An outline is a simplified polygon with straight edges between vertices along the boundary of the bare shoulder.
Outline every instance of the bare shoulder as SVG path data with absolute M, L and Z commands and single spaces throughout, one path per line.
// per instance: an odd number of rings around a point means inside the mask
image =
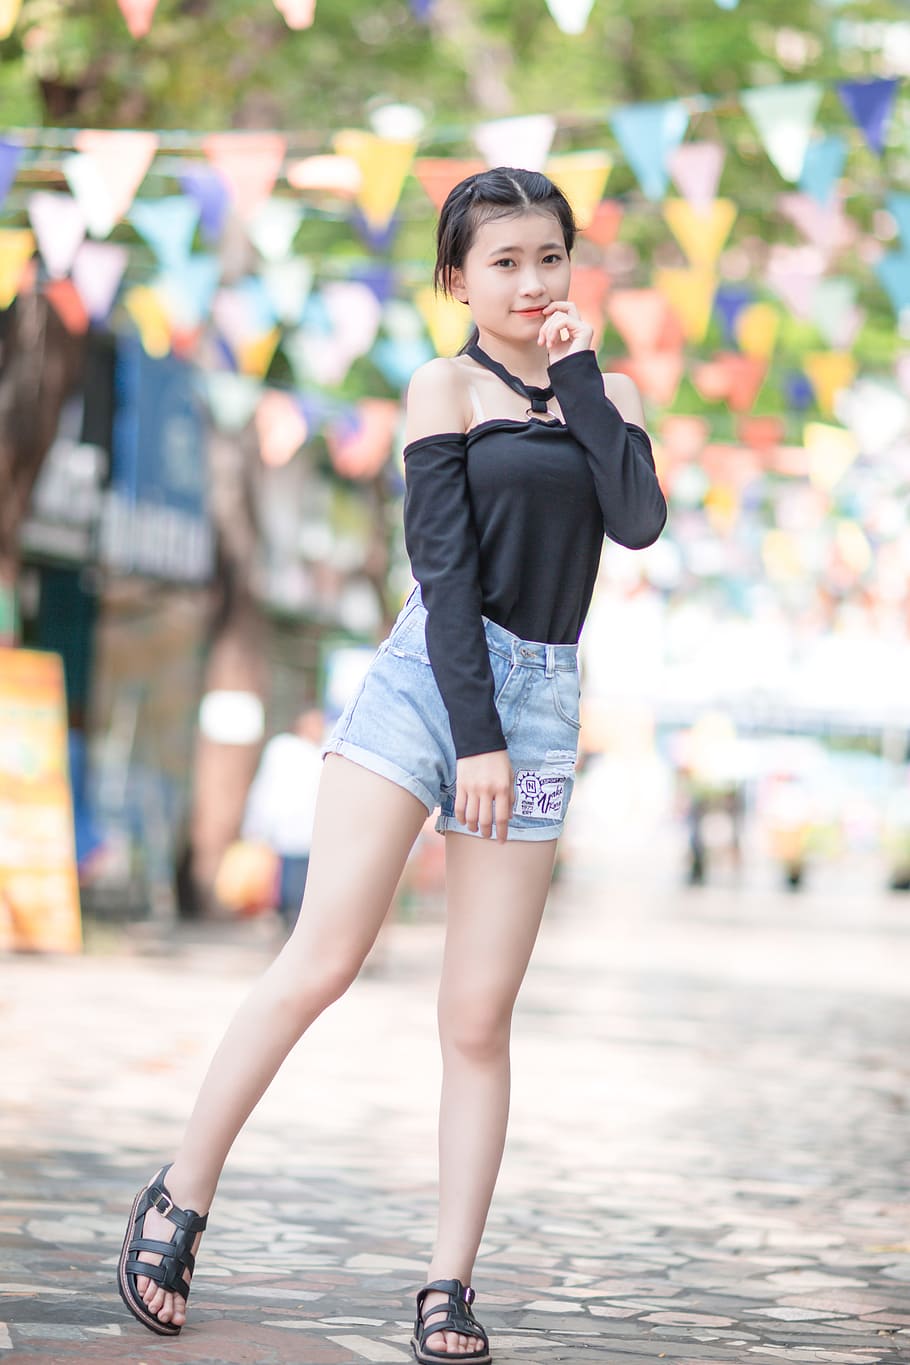
M 631 376 L 618 372 L 602 373 L 605 394 L 619 410 L 624 420 L 645 427 L 645 417 L 642 399 L 637 386 Z
M 412 375 L 407 390 L 405 443 L 429 436 L 457 432 L 461 433 L 466 430 L 464 381 L 460 367 L 453 358 L 437 357 L 419 366 Z

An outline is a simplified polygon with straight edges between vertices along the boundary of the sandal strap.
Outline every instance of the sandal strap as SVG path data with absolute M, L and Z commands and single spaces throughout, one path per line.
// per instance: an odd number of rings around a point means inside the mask
M 419 1291 L 417 1297 L 417 1319 L 415 1325 L 415 1334 L 422 1350 L 428 1337 L 438 1332 L 452 1331 L 479 1339 L 482 1344 L 481 1349 L 485 1351 L 489 1344 L 486 1332 L 476 1319 L 471 1308 L 475 1295 L 473 1288 L 464 1285 L 459 1279 L 431 1281 Z M 435 1305 L 424 1313 L 423 1307 L 427 1294 L 432 1291 L 441 1291 L 449 1296 L 448 1303 Z M 440 1314 L 445 1315 L 440 1319 L 430 1322 Z M 472 1352 L 465 1359 L 470 1362 Z
M 182 1208 L 175 1203 L 163 1180 L 171 1165 L 167 1165 L 147 1187 L 137 1206 L 134 1222 L 134 1234 L 129 1240 L 124 1268 L 127 1272 L 148 1277 L 170 1292 L 180 1294 L 185 1301 L 189 1292 L 189 1282 L 184 1276 L 187 1271 L 192 1278 L 196 1262 L 191 1249 L 195 1236 L 206 1229 L 209 1214 L 201 1215 L 195 1210 Z M 175 1232 L 168 1242 L 142 1236 L 145 1216 L 152 1208 L 175 1225 Z M 149 1252 L 163 1257 L 159 1263 L 140 1261 L 137 1254 L 141 1252 Z

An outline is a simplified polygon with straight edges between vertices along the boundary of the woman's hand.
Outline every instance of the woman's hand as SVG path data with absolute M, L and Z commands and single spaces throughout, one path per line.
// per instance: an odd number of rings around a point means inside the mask
M 507 749 L 471 756 L 456 760 L 456 782 L 455 817 L 458 822 L 467 825 L 473 832 L 479 828 L 482 837 L 491 838 L 495 812 L 496 837 L 500 841 L 506 841 L 508 821 L 513 806 L 514 775 Z
M 547 347 L 551 364 L 570 354 L 592 348 L 593 328 L 579 316 L 576 305 L 568 300 L 550 302 L 543 310 L 546 320 L 541 326 L 537 343 Z

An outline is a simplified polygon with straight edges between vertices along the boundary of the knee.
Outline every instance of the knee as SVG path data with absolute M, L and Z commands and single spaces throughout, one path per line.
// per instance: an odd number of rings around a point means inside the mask
M 453 1056 L 479 1064 L 495 1062 L 508 1055 L 511 1025 L 512 1004 L 461 996 L 458 1000 L 440 1000 L 439 1021 L 440 1040 L 444 1059 Z
M 282 964 L 280 994 L 282 1007 L 293 1017 L 298 1018 L 303 1027 L 346 992 L 358 974 L 361 963 L 361 956 L 336 952 L 322 954 L 315 952 L 307 954 L 304 961 L 295 953 L 288 952 L 289 944 L 285 948 L 286 960 Z

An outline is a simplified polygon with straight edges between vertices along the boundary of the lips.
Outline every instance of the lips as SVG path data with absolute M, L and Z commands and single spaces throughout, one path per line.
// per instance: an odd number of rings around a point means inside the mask
M 518 314 L 526 316 L 530 316 L 539 314 L 543 312 L 543 306 L 540 307 L 520 310 L 515 310 Z

